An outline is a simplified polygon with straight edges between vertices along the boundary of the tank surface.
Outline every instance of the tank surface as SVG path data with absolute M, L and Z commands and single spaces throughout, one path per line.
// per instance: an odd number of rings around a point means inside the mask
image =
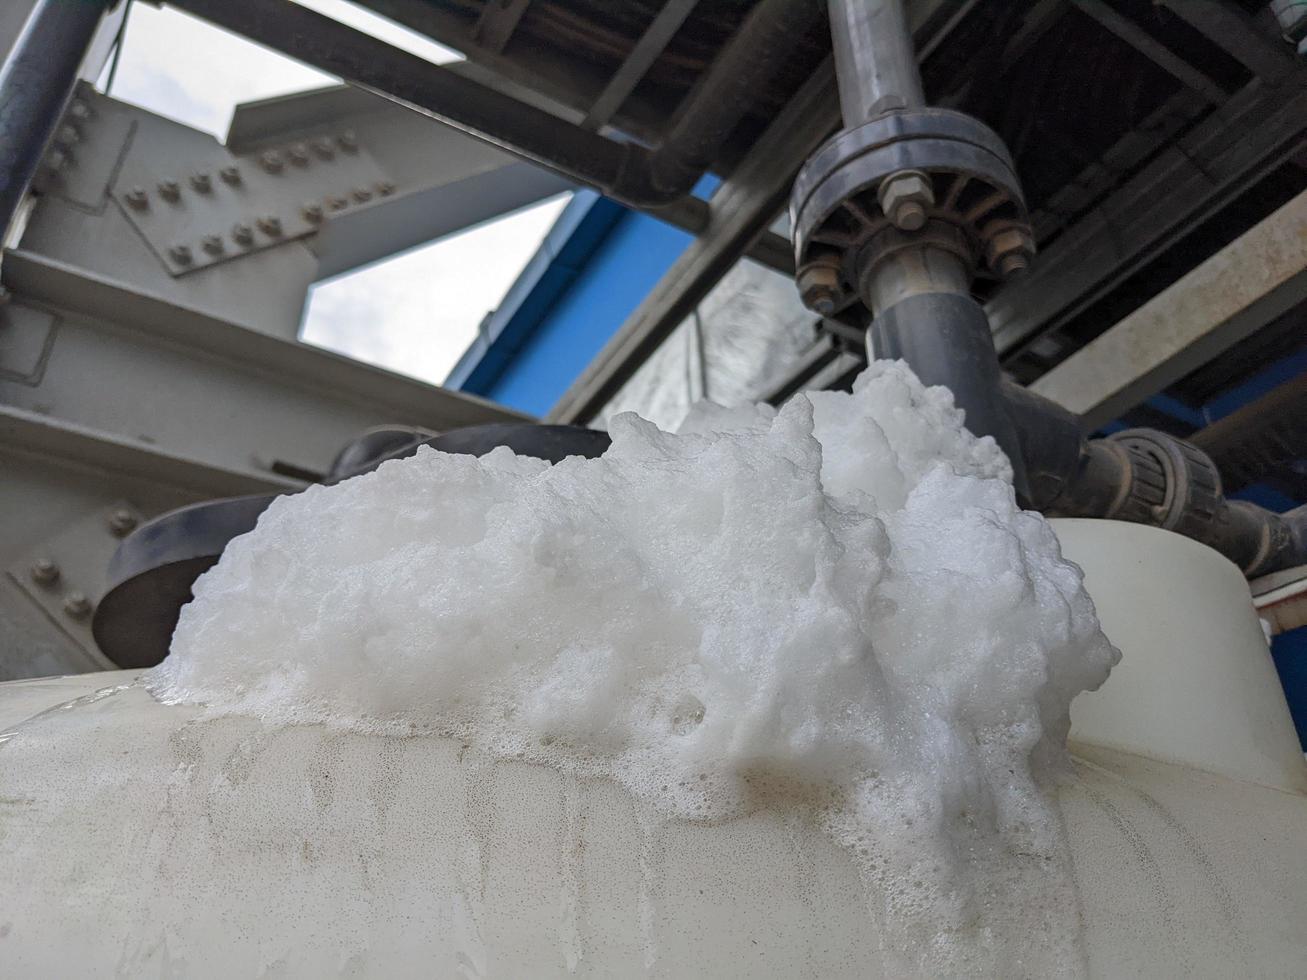
M 858 869 L 801 808 L 772 807 L 712 826 L 659 819 L 619 788 L 523 763 L 493 760 L 466 745 L 440 737 L 378 737 L 311 726 L 272 729 L 252 718 L 205 719 L 200 708 L 160 706 L 125 672 L 0 685 L 0 976 L 878 976 L 887 973 Z M 1254 679 L 1261 666 L 1244 621 L 1232 642 L 1229 621 L 1244 582 L 1213 574 L 1226 596 L 1175 608 L 1166 595 L 1189 594 L 1173 580 L 1157 582 L 1158 599 L 1123 579 L 1131 609 L 1153 602 L 1150 617 L 1218 615 L 1225 626 L 1196 624 L 1193 636 L 1219 640 L 1220 648 L 1132 647 L 1131 616 L 1116 616 L 1121 591 L 1094 582 L 1137 561 L 1143 581 L 1157 579 L 1147 562 L 1211 568 L 1225 559 L 1164 532 L 1098 524 L 1086 549 L 1073 528 L 1061 535 L 1069 555 L 1083 563 L 1109 634 L 1139 671 L 1117 674 L 1091 699 L 1106 699 L 1102 710 L 1078 715 L 1072 767 L 1058 794 L 1070 844 L 1085 973 L 1096 976 L 1296 975 L 1307 958 L 1302 909 L 1307 887 L 1307 800 L 1292 787 L 1303 767 L 1276 740 L 1274 693 Z M 1181 672 L 1212 672 L 1221 685 L 1251 670 L 1248 695 L 1225 706 L 1270 717 L 1251 778 L 1238 774 L 1247 757 L 1203 754 L 1178 762 L 1174 747 L 1150 748 L 1172 724 L 1122 725 L 1108 702 L 1120 696 L 1185 716 L 1209 710 L 1196 681 L 1179 698 L 1147 697 L 1136 688 Z M 1143 669 L 1157 658 L 1174 669 Z M 1092 715 L 1108 718 L 1105 736 Z

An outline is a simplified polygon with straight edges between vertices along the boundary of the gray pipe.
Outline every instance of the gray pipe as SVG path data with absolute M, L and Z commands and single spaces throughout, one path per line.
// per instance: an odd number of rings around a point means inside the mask
M 0 235 L 8 229 L 35 175 L 77 82 L 78 72 L 102 17 L 110 5 L 108 0 L 37 0 L 8 55 L 0 67 Z
M 846 127 L 853 128 L 893 109 L 924 107 L 925 101 L 915 49 L 902 0 L 829 0 L 829 11 L 841 105 Z

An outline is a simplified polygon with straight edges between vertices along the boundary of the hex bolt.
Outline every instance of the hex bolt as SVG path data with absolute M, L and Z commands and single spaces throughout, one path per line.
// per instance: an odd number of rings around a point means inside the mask
M 50 559 L 42 557 L 35 560 L 29 570 L 30 577 L 38 584 L 45 586 L 51 586 L 60 579 L 61 571 L 57 563 Z
M 282 225 L 280 219 L 275 216 L 270 215 L 260 216 L 257 222 L 258 229 L 266 235 L 273 237 L 280 236 L 282 232 Z
M 1035 249 L 1034 240 L 1028 229 L 1018 224 L 997 221 L 982 229 L 982 237 L 986 242 L 986 255 L 992 269 L 1003 278 L 1008 278 L 1021 274 L 1028 268 Z
M 395 191 L 395 184 L 388 180 L 380 180 L 375 185 L 376 191 L 381 197 L 389 196 Z
M 92 605 L 87 596 L 80 592 L 75 591 L 68 594 L 63 603 L 64 611 L 71 617 L 75 619 L 84 619 L 92 610 Z
M 67 124 L 59 127 L 56 133 L 53 141 L 55 145 L 63 148 L 67 148 L 72 146 L 81 140 L 81 134 L 75 126 Z
M 157 188 L 161 197 L 170 202 L 177 202 L 180 198 L 180 186 L 177 181 L 171 180 L 165 180 L 158 183 Z
M 326 199 L 327 205 L 331 210 L 336 211 L 342 210 L 348 206 L 348 199 L 338 195 L 329 195 Z
M 330 160 L 334 158 L 335 154 L 335 148 L 331 140 L 325 136 L 314 139 L 312 144 L 314 152 L 323 160 Z
M 276 174 L 281 173 L 284 168 L 284 162 L 280 154 L 274 151 L 267 151 L 260 155 L 259 161 L 261 168 L 266 172 L 270 174 Z
M 145 210 L 149 205 L 148 195 L 145 189 L 139 186 L 135 186 L 129 190 L 125 196 L 127 202 L 134 210 Z
M 800 269 L 796 278 L 802 302 L 807 307 L 824 316 L 829 316 L 834 312 L 840 295 L 838 262 L 832 257 L 823 257 L 810 262 Z
M 302 143 L 296 143 L 289 147 L 287 151 L 287 155 L 293 164 L 300 167 L 305 167 L 309 162 L 309 150 L 306 144 Z
M 918 171 L 901 171 L 882 182 L 878 191 L 878 197 L 882 210 L 893 225 L 904 231 L 917 231 L 926 224 L 928 209 L 934 206 L 935 201 L 931 181 L 926 175 Z
M 371 199 L 373 195 L 371 190 L 365 187 L 360 186 L 353 189 L 352 196 L 356 202 L 363 203 Z
M 252 244 L 254 240 L 253 230 L 249 225 L 242 223 L 238 223 L 233 226 L 232 233 L 233 240 L 239 245 L 244 246 L 248 246 Z
M 355 153 L 358 149 L 358 142 L 357 137 L 353 130 L 346 130 L 338 135 L 336 139 L 337 145 L 344 151 L 348 153 Z
M 222 167 L 219 171 L 219 176 L 222 181 L 230 186 L 236 186 L 242 183 L 242 176 L 239 168 L 233 165 Z
M 196 172 L 190 176 L 190 185 L 197 191 L 201 193 L 209 193 L 212 189 L 212 180 L 210 175 L 206 172 Z
M 214 234 L 204 235 L 201 241 L 201 245 L 204 251 L 211 256 L 215 256 L 223 253 L 225 246 L 221 236 Z
M 190 265 L 193 260 L 193 256 L 190 247 L 184 244 L 177 244 L 169 247 L 169 256 L 177 265 Z
M 138 521 L 134 514 L 125 508 L 119 508 L 110 515 L 108 521 L 108 527 L 113 535 L 120 538 L 125 536 L 136 528 Z
M 301 211 L 304 218 L 311 223 L 316 224 L 320 223 L 324 218 L 324 211 L 321 205 L 311 202 L 302 206 Z

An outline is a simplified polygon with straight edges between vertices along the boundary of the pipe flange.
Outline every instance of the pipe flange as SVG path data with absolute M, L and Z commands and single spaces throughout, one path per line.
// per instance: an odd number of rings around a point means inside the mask
M 951 110 L 927 108 L 891 112 L 830 138 L 808 161 L 795 180 L 790 209 L 798 269 L 807 265 L 813 252 L 834 249 L 846 254 L 860 251 L 867 241 L 891 226 L 910 231 L 936 221 L 951 223 L 965 234 L 974 261 L 984 264 L 994 276 L 1004 277 L 1022 272 L 1033 252 L 1033 238 L 1014 165 L 1001 139 L 988 127 L 972 117 Z
M 1153 517 L 1147 522 L 1202 541 L 1216 519 L 1223 499 L 1220 475 L 1213 461 L 1201 449 L 1157 430 L 1132 429 L 1113 434 L 1109 439 L 1125 448 L 1131 457 L 1134 476 L 1131 497 L 1147 502 Z

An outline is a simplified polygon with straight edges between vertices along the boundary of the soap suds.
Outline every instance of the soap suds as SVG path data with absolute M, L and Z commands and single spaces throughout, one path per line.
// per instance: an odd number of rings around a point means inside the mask
M 849 393 L 796 395 L 782 409 L 698 407 L 674 435 L 629 414 L 611 421 L 612 448 L 600 459 L 547 464 L 500 449 L 480 459 L 427 451 L 340 484 L 279 499 L 195 586 L 195 600 L 183 609 L 170 655 L 147 679 L 157 697 L 280 723 L 316 722 L 383 732 L 452 734 L 494 755 L 542 762 L 583 777 L 609 777 L 669 817 L 718 821 L 764 806 L 806 806 L 858 860 L 886 952 L 905 972 L 1075 973 L 1078 920 L 1051 784 L 1063 760 L 1070 700 L 1101 683 L 1118 655 L 1103 636 L 1076 567 L 1063 560 L 1048 522 L 1015 506 L 1007 462 L 992 440 L 971 437 L 945 388 L 924 388 L 901 363 L 873 363 Z

